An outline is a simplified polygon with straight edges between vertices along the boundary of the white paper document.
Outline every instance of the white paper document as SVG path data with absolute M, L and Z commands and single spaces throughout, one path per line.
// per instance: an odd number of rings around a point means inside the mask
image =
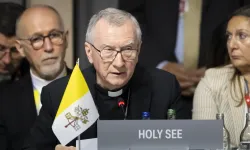
M 97 150 L 98 149 L 97 142 L 97 138 L 91 138 L 93 139 L 89 139 L 81 140 L 80 143 L 80 149 L 79 148 L 79 140 L 76 140 L 76 150 L 93 150 Z

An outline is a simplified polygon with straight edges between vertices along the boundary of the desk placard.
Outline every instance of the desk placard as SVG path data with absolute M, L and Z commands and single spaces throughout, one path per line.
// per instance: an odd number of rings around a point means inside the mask
M 99 120 L 97 130 L 98 128 L 98 150 L 143 150 L 141 149 L 148 150 L 160 150 L 168 148 L 176 149 L 180 150 L 195 149 L 222 149 L 223 135 L 223 124 L 221 120 L 118 120 Z

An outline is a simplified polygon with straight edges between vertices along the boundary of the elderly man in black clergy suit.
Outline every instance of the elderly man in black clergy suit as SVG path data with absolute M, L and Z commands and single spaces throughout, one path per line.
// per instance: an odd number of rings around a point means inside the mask
M 141 42 L 141 30 L 137 21 L 131 14 L 114 8 L 107 8 L 99 12 L 92 17 L 89 24 L 86 35 L 85 49 L 88 59 L 92 66 L 82 71 L 100 115 L 99 120 L 118 120 L 129 119 L 138 120 L 142 119 L 142 112 L 150 112 L 150 119 L 167 119 L 167 110 L 171 108 L 176 110 L 177 118 L 186 118 L 186 110 L 181 101 L 180 97 L 180 88 L 175 76 L 167 72 L 156 69 L 148 70 L 137 64 L 140 51 Z M 51 83 L 43 88 L 41 99 L 42 103 L 42 107 L 39 115 L 31 132 L 31 136 L 24 146 L 27 149 L 43 149 L 41 150 L 63 149 L 67 147 L 61 145 L 51 129 L 51 127 L 69 79 L 69 77 L 65 77 Z M 94 123 L 91 127 L 81 134 L 81 139 L 97 138 L 97 123 Z M 125 101 L 125 110 L 127 110 L 127 114 L 123 113 L 122 109 L 118 107 L 118 98 L 123 98 Z M 77 141 L 73 140 L 66 146 L 74 146 Z

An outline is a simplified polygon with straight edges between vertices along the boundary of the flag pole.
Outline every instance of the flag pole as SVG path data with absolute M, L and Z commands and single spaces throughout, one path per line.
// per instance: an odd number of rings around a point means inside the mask
M 78 135 L 78 143 L 79 141 L 78 145 L 79 149 L 77 150 L 81 150 L 81 144 L 80 140 L 81 142 L 80 135 Z
M 79 57 L 76 62 L 76 63 L 79 67 L 79 60 L 80 62 Z
M 79 146 L 78 150 L 81 150 L 81 144 L 80 133 L 78 136 L 78 140 L 79 144 L 78 142 L 78 148 Z M 80 67 L 79 63 L 79 59 L 78 57 L 76 64 Z

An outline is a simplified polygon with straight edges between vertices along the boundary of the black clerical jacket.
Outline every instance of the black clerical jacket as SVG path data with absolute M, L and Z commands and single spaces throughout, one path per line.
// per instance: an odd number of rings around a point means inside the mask
M 185 119 L 190 117 L 187 112 L 190 111 L 185 109 L 180 98 L 180 88 L 178 83 L 175 77 L 171 74 L 157 69 L 152 70 L 148 70 L 138 65 L 137 66 L 134 73 L 129 83 L 129 87 L 131 91 L 130 97 L 130 101 L 128 109 L 127 119 L 131 119 L 138 120 L 142 119 L 142 112 L 150 112 L 151 119 L 167 119 L 167 111 L 170 107 L 177 111 L 177 118 Z M 39 115 L 31 132 L 31 136 L 29 137 L 24 145 L 23 149 L 28 150 L 38 149 L 45 150 L 54 150 L 56 145 L 60 143 L 51 129 L 52 125 L 54 119 L 61 101 L 63 94 L 68 82 L 69 77 L 65 77 L 51 83 L 45 87 L 44 87 L 41 95 L 42 107 Z M 94 67 L 90 67 L 82 71 L 88 85 L 91 93 L 98 108 L 103 107 L 99 104 L 95 98 L 97 93 L 96 92 L 96 73 Z M 94 123 L 91 127 L 81 134 L 81 139 L 93 138 L 97 137 L 97 123 Z M 76 142 L 74 138 L 67 146 L 74 146 Z M 112 115 L 104 117 L 110 120 L 114 119 Z M 101 119 L 103 114 L 99 112 L 100 117 Z M 121 121 L 125 118 L 121 116 Z M 114 113 L 119 110 L 117 109 Z

